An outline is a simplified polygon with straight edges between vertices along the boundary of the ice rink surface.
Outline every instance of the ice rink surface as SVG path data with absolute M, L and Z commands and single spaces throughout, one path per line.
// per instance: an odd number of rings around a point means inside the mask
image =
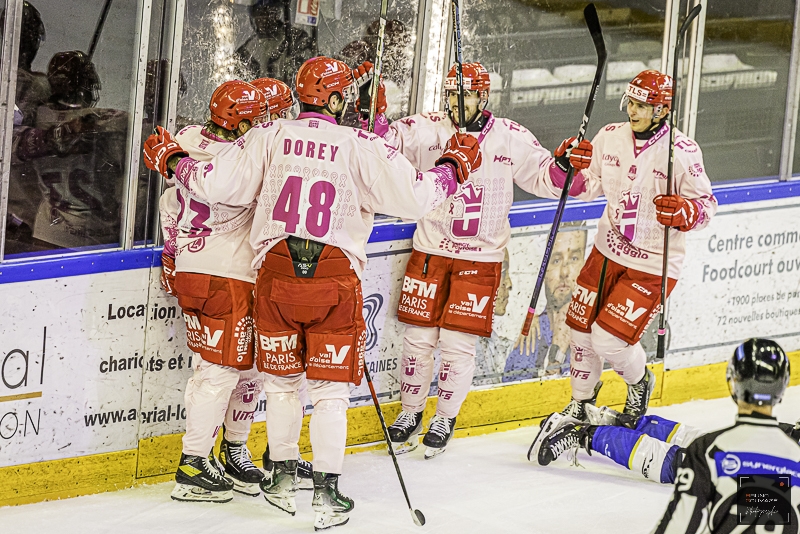
M 423 532 L 450 533 L 486 533 L 509 532 L 551 534 L 578 533 L 649 533 L 669 501 L 672 487 L 642 480 L 602 456 L 580 454 L 581 467 L 574 467 L 563 457 L 546 468 L 536 467 L 524 458 L 536 430 L 533 426 L 507 432 L 453 440 L 446 453 L 432 460 L 423 460 L 423 447 L 399 459 L 413 505 L 424 513 L 428 522 L 422 529 L 413 525 L 388 454 L 369 452 L 346 456 L 340 489 L 357 502 L 349 524 L 330 530 L 335 534 Z M 235 494 L 234 501 L 226 504 L 178 503 L 169 498 L 174 483 L 170 482 L 110 493 L 0 509 L 0 532 L 14 534 L 51 532 L 61 534 L 113 533 L 118 534 L 155 532 L 175 534 L 266 533 L 272 534 L 313 532 L 313 513 L 310 506 L 312 491 L 299 491 L 297 516 L 291 517 L 268 505 L 264 499 Z M 729 398 L 650 409 L 652 413 L 711 431 L 733 423 L 736 408 Z M 780 421 L 793 422 L 800 416 L 800 387 L 790 388 L 775 412 Z

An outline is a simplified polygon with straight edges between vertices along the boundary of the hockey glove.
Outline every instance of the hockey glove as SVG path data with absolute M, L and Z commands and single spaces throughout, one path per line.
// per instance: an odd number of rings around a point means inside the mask
M 156 133 L 149 136 L 144 144 L 144 157 L 145 165 L 150 169 L 158 172 L 166 178 L 170 177 L 168 163 L 169 159 L 173 156 L 185 157 L 189 155 L 175 140 L 171 133 L 160 126 L 156 126 Z
M 371 83 L 368 83 L 360 87 L 359 97 L 356 103 L 356 107 L 363 118 L 364 117 L 368 117 L 370 109 L 371 89 Z M 387 108 L 387 104 L 385 86 L 382 79 L 379 84 L 376 110 L 376 114 L 384 114 Z
M 371 82 L 374 72 L 374 67 L 372 63 L 368 61 L 364 61 L 363 63 L 354 69 L 353 69 L 352 73 L 355 79 L 357 86 L 361 88 Z
M 564 140 L 554 153 L 556 164 L 562 171 L 568 172 L 570 164 L 575 168 L 576 172 L 588 168 L 591 162 L 593 148 L 591 142 L 585 139 L 575 146 L 576 142 L 576 137 L 572 137 Z
M 448 141 L 443 153 L 435 162 L 437 166 L 447 163 L 452 165 L 455 169 L 457 181 L 460 184 L 464 183 L 469 177 L 470 173 L 480 168 L 482 161 L 482 157 L 478 141 L 476 138 L 468 134 L 455 133 Z
M 700 210 L 698 205 L 694 200 L 684 198 L 679 195 L 657 195 L 653 201 L 656 207 L 656 215 L 658 222 L 666 226 L 672 227 L 684 232 L 691 230 L 696 226 L 700 215 Z
M 175 267 L 174 258 L 163 252 L 162 253 L 162 271 L 160 279 L 162 288 L 169 294 L 175 297 L 177 297 L 175 290 Z

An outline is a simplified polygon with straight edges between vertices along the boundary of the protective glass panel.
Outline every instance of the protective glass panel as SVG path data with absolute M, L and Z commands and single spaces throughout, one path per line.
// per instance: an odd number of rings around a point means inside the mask
M 710 0 L 708 4 L 695 138 L 702 148 L 708 174 L 712 181 L 726 181 L 778 175 L 792 35 L 794 4 L 793 0 L 773 0 L 765 2 Z
M 582 14 L 585 3 L 562 0 L 476 0 L 464 4 L 463 27 L 464 61 L 480 61 L 493 77 L 489 109 L 499 116 L 508 117 L 528 127 L 543 145 L 552 151 L 566 138 L 577 134 L 596 67 L 596 53 Z M 664 26 L 665 0 L 610 0 L 597 6 L 608 52 L 608 62 L 586 136 L 591 139 L 607 123 L 626 121 L 627 117 L 619 108 L 620 100 L 629 81 L 639 72 L 648 68 L 660 69 Z M 534 197 L 515 188 L 515 201 Z
M 318 3 L 304 0 L 187 0 L 181 71 L 187 83 L 187 93 L 179 100 L 178 126 L 204 123 L 208 116 L 208 101 L 214 89 L 222 82 L 233 79 L 250 80 L 261 77 L 277 78 L 294 87 L 296 71 L 305 60 L 318 55 L 325 55 L 341 59 L 354 67 L 366 60 L 374 61 L 380 3 L 373 0 L 324 0 Z M 383 71 L 387 87 L 388 115 L 392 119 L 408 114 L 419 2 L 415 0 L 392 0 L 388 7 Z M 356 118 L 354 112 L 344 119 L 350 123 Z
M 24 4 L 15 102 L 20 112 L 15 120 L 5 255 L 5 259 L 96 248 L 119 246 L 129 114 L 137 2 L 110 2 L 106 0 L 36 0 Z M 105 20 L 101 15 L 106 5 L 109 9 Z
M 168 87 L 170 68 L 170 61 L 166 56 L 169 50 L 167 46 L 170 33 L 168 26 L 171 22 L 168 18 L 170 13 L 163 0 L 154 0 L 152 5 L 147 64 L 145 76 L 145 88 L 141 135 L 141 147 L 157 125 L 164 125 L 167 119 Z M 158 201 L 161 192 L 162 180 L 158 173 L 146 168 L 143 156 L 139 162 L 137 188 L 136 211 L 133 243 L 137 246 L 154 244 L 159 233 L 158 208 Z

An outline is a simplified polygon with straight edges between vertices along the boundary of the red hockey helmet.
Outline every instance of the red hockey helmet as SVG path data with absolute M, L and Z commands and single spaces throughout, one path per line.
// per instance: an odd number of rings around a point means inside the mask
M 242 120 L 249 120 L 252 126 L 267 117 L 267 99 L 261 91 L 251 84 L 238 80 L 224 82 L 216 89 L 211 98 L 209 106 L 211 113 L 211 121 L 223 128 L 229 130 L 236 130 Z
M 466 90 L 486 91 L 487 93 L 490 89 L 490 78 L 489 74 L 482 64 L 475 62 L 462 64 L 462 73 L 464 88 Z M 454 64 L 450 69 L 445 80 L 444 88 L 446 92 L 458 90 L 457 79 L 457 65 Z
M 621 102 L 621 109 L 624 109 L 630 99 L 656 107 L 655 114 L 661 110 L 657 106 L 663 106 L 670 110 L 673 97 L 673 82 L 671 77 L 656 70 L 645 70 L 638 74 L 628 85 Z
M 260 90 L 266 98 L 269 117 L 272 118 L 272 114 L 276 114 L 281 118 L 290 118 L 290 111 L 294 103 L 294 99 L 290 87 L 282 81 L 271 78 L 259 78 L 250 83 Z
M 341 61 L 322 56 L 318 56 L 307 60 L 298 71 L 296 80 L 296 88 L 300 102 L 310 105 L 322 107 L 328 105 L 331 94 L 338 93 L 347 102 L 354 103 L 358 96 L 358 90 L 351 68 Z

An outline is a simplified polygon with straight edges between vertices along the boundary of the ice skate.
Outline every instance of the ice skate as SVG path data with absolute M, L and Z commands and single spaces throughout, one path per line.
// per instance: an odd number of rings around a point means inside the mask
M 562 427 L 568 424 L 582 422 L 576 418 L 557 412 L 555 412 L 543 420 L 538 433 L 531 445 L 527 454 L 528 461 L 537 461 L 543 442 L 551 436 Z
M 567 450 L 574 449 L 574 454 L 577 454 L 578 447 L 585 446 L 590 455 L 588 424 L 569 418 L 563 418 L 558 425 L 553 426 L 553 431 L 544 435 L 540 441 L 541 444 L 536 456 L 537 463 L 542 466 L 548 465 L 556 459 Z M 542 434 L 546 434 L 543 430 Z
M 587 400 L 577 400 L 572 398 L 566 407 L 561 412 L 562 415 L 574 418 L 580 421 L 586 421 L 587 418 L 585 405 L 588 403 L 594 405 L 596 404 L 597 397 L 602 386 L 602 381 L 598 381 L 593 391 L 591 398 Z
M 304 460 L 298 453 L 297 468 L 297 479 L 296 481 L 298 490 L 313 490 L 312 467 L 311 462 Z M 269 457 L 269 447 L 268 445 L 262 456 L 263 467 L 267 478 L 271 477 L 272 463 Z
M 259 484 L 264 478 L 263 472 L 254 465 L 251 459 L 251 455 L 245 442 L 231 442 L 223 439 L 220 449 L 219 457 L 219 461 L 222 466 L 225 478 L 233 483 L 233 490 L 246 495 L 256 497 L 261 494 Z
M 316 531 L 322 530 L 345 524 L 349 521 L 349 513 L 354 509 L 354 501 L 340 493 L 338 489 L 338 481 L 339 475 L 320 472 L 313 472 L 314 492 L 312 507 L 315 512 L 315 519 L 314 526 Z
M 649 368 L 645 368 L 645 373 L 641 380 L 637 383 L 632 385 L 628 385 L 627 397 L 625 407 L 623 413 L 630 416 L 637 418 L 645 414 L 648 408 L 650 399 L 655 385 L 655 376 Z
M 585 405 L 587 420 L 591 425 L 602 426 L 622 426 L 630 428 L 636 428 L 639 417 L 633 416 L 619 412 L 607 406 L 598 407 L 587 402 Z
M 231 501 L 233 497 L 232 491 L 233 483 L 227 480 L 213 463 L 209 457 L 204 457 L 182 454 L 176 476 L 176 485 L 171 494 L 172 500 L 225 503 Z
M 424 456 L 425 459 L 430 459 L 445 452 L 447 445 L 452 437 L 456 420 L 456 418 L 448 418 L 438 415 L 434 415 L 430 422 L 429 429 L 421 443 L 427 447 Z
M 297 490 L 296 478 L 297 474 L 297 460 L 273 461 L 271 470 L 268 476 L 260 483 L 260 487 L 267 502 L 291 515 L 295 515 L 296 511 L 295 498 Z
M 392 446 L 396 454 L 402 454 L 413 451 L 418 447 L 420 439 L 419 435 L 422 429 L 422 411 L 414 413 L 403 410 L 398 416 L 394 423 L 387 428 Z

